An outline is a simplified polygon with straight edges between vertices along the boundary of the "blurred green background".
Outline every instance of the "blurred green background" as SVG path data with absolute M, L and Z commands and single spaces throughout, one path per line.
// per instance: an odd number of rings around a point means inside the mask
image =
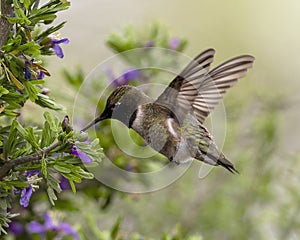
M 246 53 L 254 55 L 256 59 L 254 67 L 244 79 L 226 95 L 224 103 L 227 115 L 227 133 L 223 150 L 228 157 L 235 163 L 241 174 L 233 175 L 220 168 L 216 168 L 204 179 L 198 178 L 199 164 L 195 162 L 184 176 L 168 187 L 159 191 L 140 195 L 127 195 L 115 198 L 112 206 L 103 211 L 100 209 L 98 200 L 92 201 L 79 193 L 75 196 L 66 194 L 82 210 L 69 215 L 70 221 L 75 222 L 74 218 L 91 219 L 82 224 L 91 225 L 92 221 L 101 229 L 109 228 L 119 215 L 123 216 L 122 229 L 126 234 L 136 232 L 155 239 L 171 229 L 177 224 L 181 225 L 183 234 L 199 234 L 205 239 L 297 239 L 300 235 L 300 195 L 299 191 L 300 171 L 299 139 L 300 105 L 299 89 L 300 85 L 300 2 L 296 0 L 282 1 L 250 1 L 222 0 L 200 1 L 159 0 L 148 1 L 128 0 L 119 1 L 97 0 L 72 1 L 70 10 L 60 15 L 58 21 L 67 20 L 68 22 L 61 34 L 70 39 L 70 45 L 64 46 L 65 58 L 59 62 L 55 57 L 48 63 L 54 79 L 62 79 L 55 82 L 48 82 L 58 102 L 72 101 L 76 95 L 63 80 L 61 70 L 65 68 L 72 72 L 79 67 L 86 73 L 90 72 L 95 66 L 114 54 L 105 45 L 108 35 L 113 31 L 118 31 L 128 23 L 139 29 L 155 21 L 167 26 L 172 35 L 188 39 L 189 43 L 186 54 L 192 57 L 210 46 L 217 50 L 215 65 L 234 56 Z M 66 111 L 72 113 L 72 103 Z

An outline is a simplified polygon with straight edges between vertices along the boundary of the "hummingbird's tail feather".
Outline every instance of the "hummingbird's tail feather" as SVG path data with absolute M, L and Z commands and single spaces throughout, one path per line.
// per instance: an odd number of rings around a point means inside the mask
M 239 173 L 231 162 L 225 157 L 223 153 L 219 153 L 221 154 L 217 157 L 216 157 L 210 153 L 206 152 L 202 152 L 202 155 L 203 153 L 205 157 L 201 156 L 196 157 L 196 159 L 198 159 L 207 163 L 211 165 L 219 165 L 225 168 L 232 173 Z
M 223 158 L 217 160 L 217 165 L 219 165 L 225 168 L 230 171 L 230 172 L 235 174 L 235 173 L 239 174 L 239 173 L 236 169 L 232 163 L 223 156 Z

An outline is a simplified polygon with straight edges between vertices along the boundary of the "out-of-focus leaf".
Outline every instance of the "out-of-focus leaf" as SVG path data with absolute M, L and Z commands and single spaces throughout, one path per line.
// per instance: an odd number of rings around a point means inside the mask
M 111 230 L 111 234 L 110 235 L 111 239 L 117 239 L 118 234 L 120 229 L 120 226 L 122 221 L 122 217 L 118 217 L 117 221 L 116 221 Z

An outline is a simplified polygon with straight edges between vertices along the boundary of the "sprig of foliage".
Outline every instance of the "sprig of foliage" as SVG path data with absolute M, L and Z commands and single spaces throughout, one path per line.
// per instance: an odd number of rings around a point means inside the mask
M 91 143 L 86 141 L 87 135 L 75 133 L 70 125 L 67 116 L 62 122 L 48 112 L 44 112 L 44 122 L 42 126 L 26 126 L 16 118 L 22 114 L 24 104 L 29 100 L 40 106 L 57 111 L 64 110 L 63 106 L 57 103 L 49 96 L 49 92 L 44 92 L 45 76 L 50 77 L 50 73 L 43 65 L 41 60 L 43 56 L 55 54 L 59 57 L 63 58 L 63 52 L 59 44 L 69 43 L 68 39 L 58 37 L 57 32 L 64 26 L 65 22 L 45 28 L 57 17 L 57 13 L 67 9 L 70 5 L 69 1 L 50 0 L 40 6 L 38 0 L 14 0 L 6 3 L 11 5 L 14 11 L 14 16 L 0 16 L 7 19 L 12 26 L 11 31 L 0 51 L 0 120 L 1 124 L 0 131 L 0 232 L 5 233 L 11 218 L 17 215 L 9 212 L 13 201 L 19 198 L 21 206 L 28 207 L 31 196 L 39 187 L 46 190 L 51 204 L 57 199 L 57 194 L 62 191 L 60 184 L 62 177 L 68 180 L 72 190 L 76 193 L 76 187 L 74 183 L 78 183 L 85 179 L 92 179 L 93 175 L 86 170 L 83 160 L 71 150 L 77 146 L 79 152 L 96 164 L 102 157 L 102 150 L 96 140 Z

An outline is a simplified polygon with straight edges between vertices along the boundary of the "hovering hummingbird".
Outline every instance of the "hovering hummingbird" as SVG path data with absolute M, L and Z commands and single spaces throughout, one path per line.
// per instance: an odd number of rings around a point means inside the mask
M 184 69 L 169 85 L 157 99 L 153 100 L 139 89 L 133 86 L 125 85 L 116 88 L 107 99 L 106 106 L 101 115 L 81 130 L 84 131 L 95 124 L 103 120 L 111 118 L 116 119 L 120 121 L 137 132 L 145 141 L 150 146 L 155 150 L 167 157 L 170 161 L 174 161 L 178 163 L 184 162 L 188 158 L 192 158 L 202 161 L 211 165 L 220 165 L 233 173 L 238 172 L 233 165 L 218 148 L 209 131 L 205 128 L 203 124 L 208 115 L 222 99 L 227 90 L 234 85 L 238 80 L 246 75 L 247 70 L 253 66 L 254 57 L 248 55 L 244 55 L 233 58 L 216 67 L 211 70 L 209 69 L 214 57 L 215 49 L 208 49 L 200 54 L 191 61 Z

